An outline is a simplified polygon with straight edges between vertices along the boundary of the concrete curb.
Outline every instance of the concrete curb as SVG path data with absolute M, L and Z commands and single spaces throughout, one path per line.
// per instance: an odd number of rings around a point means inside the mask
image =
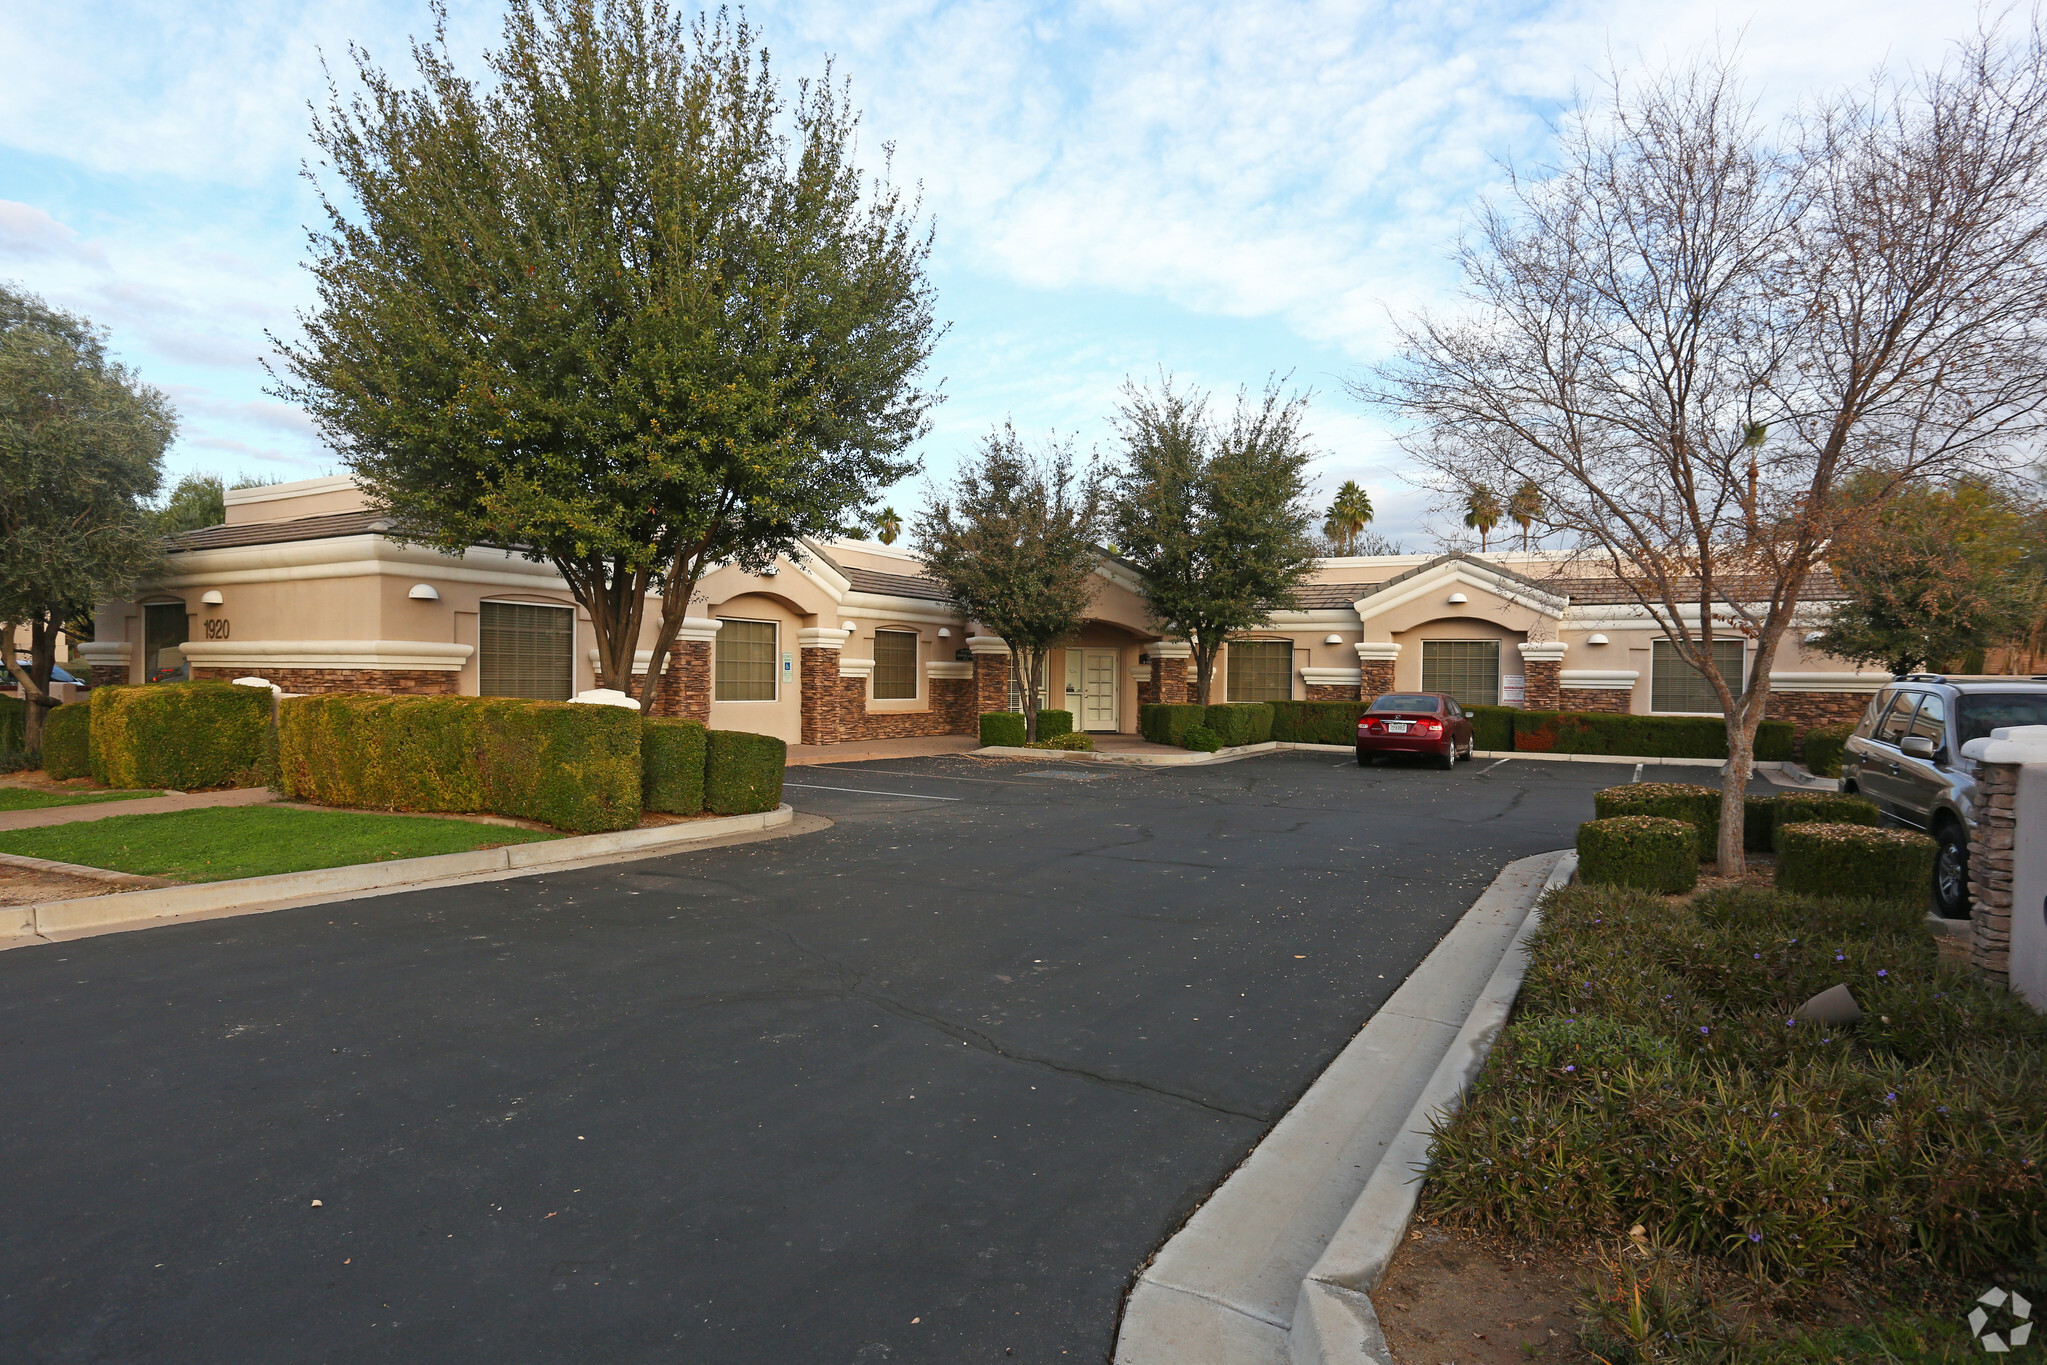
M 1193 751 L 1157 753 L 1042 750 L 1008 746 L 993 746 L 967 751 L 969 756 L 1105 763 L 1152 767 L 1193 766 L 1229 762 L 1273 752 L 1294 751 L 1355 754 L 1355 746 L 1268 741 L 1263 743 L 1222 749 L 1212 754 Z M 1594 754 L 1473 750 L 1471 760 L 1514 760 L 1632 765 L 1725 768 L 1723 759 Z M 1829 779 L 1813 778 L 1795 763 L 1772 760 L 1753 764 L 1755 773 L 1770 775 L 1775 784 L 1812 789 L 1836 789 L 1839 784 Z
M 1541 893 L 1569 877 L 1576 855 L 1562 851 L 1510 862 L 1246 1160 L 1143 1269 L 1127 1300 L 1113 1359 L 1116 1365 L 1287 1365 L 1297 1360 L 1292 1340 L 1305 1289 L 1344 1230 L 1363 1232 L 1381 1218 L 1375 1203 L 1359 1214 L 1361 1199 L 1377 1180 L 1406 1194 L 1401 1223 L 1412 1206 L 1413 1131 L 1441 1101 L 1443 1079 L 1476 1069 L 1518 987 L 1521 955 L 1513 953 Z M 1331 1281 L 1340 1295 L 1354 1294 L 1371 1314 L 1363 1293 Z M 1515 963 L 1510 988 L 1500 974 L 1508 961 Z
M 1434 1121 L 1454 1113 L 1468 1087 L 1476 1078 L 1510 1014 L 1529 961 L 1528 941 L 1540 924 L 1540 911 L 1531 906 L 1487 985 L 1434 1072 L 1396 1142 L 1387 1148 L 1361 1195 L 1302 1284 L 1289 1341 L 1291 1365 L 1394 1365 L 1369 1296 L 1402 1241 L 1428 1168 Z M 1542 888 L 1544 892 L 1569 883 L 1576 871 L 1577 855 L 1569 852 L 1557 860 Z
M 209 883 L 170 886 L 0 908 L 0 948 L 63 940 L 100 932 L 277 908 L 370 891 L 400 889 L 453 879 L 532 871 L 558 866 L 679 851 L 708 840 L 786 826 L 795 818 L 792 806 L 781 803 L 774 811 L 464 852 Z

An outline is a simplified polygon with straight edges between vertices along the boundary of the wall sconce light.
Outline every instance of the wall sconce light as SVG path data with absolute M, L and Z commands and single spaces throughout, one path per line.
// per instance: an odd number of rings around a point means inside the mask
M 949 628 L 942 627 L 937 630 L 937 637 L 941 639 L 949 639 L 951 634 Z
M 1332 633 L 1327 636 L 1324 641 L 1324 645 L 1340 645 L 1342 642 L 1342 638 L 1339 634 Z
M 439 593 L 431 584 L 421 583 L 412 586 L 407 593 L 408 599 L 422 601 L 438 601 L 440 597 Z
M 1807 633 L 1804 637 L 1804 643 L 1809 645 L 1817 643 L 1825 638 L 1824 632 L 1818 631 L 1814 631 Z
M 857 633 L 857 625 L 850 623 L 842 623 L 842 628 L 849 637 Z
M 1588 637 L 1587 642 L 1588 645 L 1605 645 L 1609 643 L 1608 637 L 1603 634 L 1596 633 Z
M 1466 604 L 1468 601 L 1467 595 L 1460 593 L 1453 593 L 1448 599 L 1449 604 L 1458 605 Z
M 217 590 L 209 590 L 201 596 L 202 605 L 213 606 L 222 605 L 224 600 L 221 592 Z

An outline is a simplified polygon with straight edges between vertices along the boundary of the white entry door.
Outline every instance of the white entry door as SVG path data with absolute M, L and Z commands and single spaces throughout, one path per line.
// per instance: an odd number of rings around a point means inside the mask
M 1088 650 L 1084 652 L 1082 711 L 1079 728 L 1090 731 L 1113 731 L 1117 730 L 1117 667 L 1119 655 L 1115 650 Z

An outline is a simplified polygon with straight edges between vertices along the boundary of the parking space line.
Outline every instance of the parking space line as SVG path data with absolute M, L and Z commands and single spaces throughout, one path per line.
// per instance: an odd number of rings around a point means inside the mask
M 1491 764 L 1485 769 L 1481 771 L 1480 775 L 1488 774 L 1504 764 L 1512 761 L 1511 758 L 1502 758 Z
M 1643 764 L 1637 763 L 1634 768 L 1633 775 L 1631 779 L 1631 783 L 1640 783 L 1644 766 Z
M 859 794 L 868 794 L 895 797 L 904 799 L 946 801 L 956 802 L 964 799 L 919 794 L 848 788 L 815 784 L 793 783 L 785 781 L 782 786 Z

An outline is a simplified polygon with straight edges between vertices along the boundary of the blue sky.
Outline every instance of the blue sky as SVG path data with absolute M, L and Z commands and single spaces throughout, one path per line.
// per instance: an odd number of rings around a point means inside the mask
M 932 271 L 949 333 L 932 366 L 948 397 L 919 453 L 940 478 L 991 424 L 1010 417 L 1028 434 L 1055 428 L 1107 449 L 1117 388 L 1160 367 L 1225 394 L 1277 371 L 1318 392 L 1310 416 L 1323 492 L 1352 477 L 1372 490 L 1382 531 L 1420 550 L 1449 532 L 1410 483 L 1386 425 L 1342 396 L 1339 379 L 1384 354 L 1391 316 L 1455 301 L 1446 253 L 1480 195 L 1499 186 L 1502 162 L 1539 162 L 1557 112 L 1612 65 L 1628 70 L 1714 44 L 1738 44 L 1753 95 L 1771 112 L 1887 64 L 1932 60 L 1976 19 L 1967 0 L 1782 0 L 1768 7 L 1582 0 L 1578 3 L 1033 4 L 820 0 L 749 6 L 785 78 L 816 72 L 832 53 L 863 111 L 865 160 L 893 142 L 897 179 L 920 182 L 938 233 Z M 348 43 L 362 43 L 385 68 L 407 69 L 406 39 L 431 25 L 424 3 L 129 3 L 17 0 L 0 11 L 9 78 L 0 85 L 0 274 L 107 326 L 120 355 L 175 399 L 184 423 L 171 468 L 294 477 L 338 469 L 302 414 L 264 394 L 265 331 L 290 336 L 311 289 L 300 266 L 313 202 L 299 174 L 311 101 L 323 98 L 322 52 L 344 70 Z M 471 55 L 495 41 L 501 7 L 450 3 L 452 46 Z M 921 478 L 889 495 L 905 514 L 921 495 Z

